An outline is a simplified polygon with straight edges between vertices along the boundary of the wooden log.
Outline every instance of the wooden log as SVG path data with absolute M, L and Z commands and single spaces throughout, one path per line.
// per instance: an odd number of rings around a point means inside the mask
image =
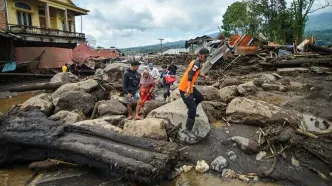
M 18 151 L 17 148 L 22 148 L 26 149 L 33 148 L 30 154 L 34 154 L 33 161 L 40 161 L 46 158 L 53 158 L 62 157 L 62 160 L 101 169 L 102 171 L 118 173 L 133 181 L 144 182 L 157 181 L 165 178 L 173 169 L 178 155 L 178 145 L 170 142 L 130 136 L 126 135 L 102 128 L 97 125 L 80 125 L 80 126 L 69 124 L 65 125 L 54 121 L 50 121 L 44 114 L 37 109 L 31 109 L 25 112 L 19 111 L 17 112 L 11 111 L 3 121 L 0 127 L 0 165 L 17 160 L 32 160 L 27 150 Z M 2 149 L 1 144 L 11 144 Z
M 47 82 L 49 83 L 38 83 L 34 84 L 26 85 L 15 87 L 9 89 L 10 92 L 22 92 L 29 91 L 42 90 L 49 89 L 53 90 L 57 89 L 63 85 L 64 84 L 63 82 L 59 82 L 53 83 Z
M 277 61 L 275 64 L 275 66 L 281 67 L 282 66 L 299 66 L 303 64 L 324 64 L 331 65 L 332 63 L 332 58 L 309 58 L 302 59 L 304 58 L 300 58 L 296 59 L 290 60 Z
M 317 52 L 321 52 L 329 54 L 332 54 L 332 49 L 325 47 L 318 46 L 313 44 L 308 44 L 308 47 L 313 50 Z

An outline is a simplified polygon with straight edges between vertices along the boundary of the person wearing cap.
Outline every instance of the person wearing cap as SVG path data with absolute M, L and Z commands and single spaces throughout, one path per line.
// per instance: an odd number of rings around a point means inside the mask
M 132 104 L 136 102 L 139 98 L 139 91 L 140 75 L 137 71 L 140 64 L 138 61 L 132 61 L 131 63 L 131 67 L 127 69 L 125 73 L 124 72 L 123 83 L 123 92 L 125 96 L 125 102 L 127 103 L 128 115 L 128 119 L 132 119 Z
M 203 75 L 205 74 L 200 73 L 201 65 L 202 63 L 206 62 L 208 56 L 211 56 L 209 55 L 209 51 L 207 48 L 203 48 L 199 50 L 197 59 L 191 61 L 189 65 L 183 75 L 178 86 L 180 93 L 182 99 L 186 105 L 188 109 L 187 115 L 186 127 L 187 128 L 183 129 L 183 133 L 187 134 L 189 138 L 196 138 L 192 131 L 193 126 L 194 126 L 196 114 L 196 109 L 199 103 L 201 103 L 204 99 L 202 94 L 194 87 L 194 85 L 196 81 L 199 76 L 206 78 L 204 79 L 209 79 L 209 76 Z

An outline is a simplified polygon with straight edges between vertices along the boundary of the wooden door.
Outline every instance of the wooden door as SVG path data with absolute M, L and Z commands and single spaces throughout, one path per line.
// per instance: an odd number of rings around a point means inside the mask
M 40 23 L 40 28 L 44 28 L 45 30 L 46 26 L 46 21 L 45 17 L 39 17 Z

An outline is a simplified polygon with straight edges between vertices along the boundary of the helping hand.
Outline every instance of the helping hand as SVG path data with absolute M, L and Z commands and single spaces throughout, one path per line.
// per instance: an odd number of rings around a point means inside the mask
M 188 91 L 183 95 L 186 97 L 190 96 L 190 90 L 186 90 Z

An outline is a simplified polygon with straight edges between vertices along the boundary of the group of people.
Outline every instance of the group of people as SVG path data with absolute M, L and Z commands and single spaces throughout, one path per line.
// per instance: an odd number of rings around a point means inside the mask
M 154 67 L 152 63 L 148 63 L 148 68 L 144 69 L 143 73 L 141 74 L 137 72 L 140 63 L 136 61 L 131 61 L 131 67 L 127 69 L 124 75 L 123 82 L 123 92 L 125 96 L 125 100 L 127 104 L 128 114 L 128 119 L 133 119 L 132 104 L 137 103 L 135 119 L 138 120 L 143 119 L 139 115 L 141 110 L 144 106 L 147 101 L 154 99 L 157 95 L 156 87 L 164 88 L 164 92 L 163 96 L 165 100 L 170 97 L 170 88 L 171 84 L 175 81 L 175 77 L 177 68 L 173 63 L 168 68 L 166 64 L 162 66 L 163 70 L 160 74 L 158 69 Z M 168 78 L 173 78 L 173 82 L 169 82 Z
M 175 78 L 177 67 L 173 64 L 168 67 L 165 65 L 162 66 L 163 70 L 159 76 L 159 71 L 153 67 L 152 63 L 148 64 L 149 68 L 145 69 L 141 76 L 137 71 L 140 63 L 136 61 L 133 61 L 130 68 L 125 72 L 123 80 L 123 91 L 126 97 L 126 101 L 128 109 L 128 119 L 133 119 L 132 112 L 132 104 L 137 103 L 135 119 L 142 119 L 139 115 L 140 111 L 144 106 L 145 102 L 154 98 L 154 90 L 156 86 L 159 82 L 164 88 L 164 99 L 170 96 L 170 87 Z M 182 130 L 188 137 L 192 138 L 196 138 L 195 134 L 192 131 L 195 122 L 195 118 L 200 116 L 196 114 L 197 106 L 204 100 L 203 96 L 194 86 L 195 83 L 198 77 L 203 77 L 208 80 L 210 77 L 200 73 L 201 65 L 202 63 L 206 62 L 209 55 L 209 49 L 203 48 L 199 50 L 197 58 L 195 60 L 191 61 L 183 75 L 178 86 L 180 93 L 182 99 L 186 105 L 188 110 L 187 114 L 186 127 Z

